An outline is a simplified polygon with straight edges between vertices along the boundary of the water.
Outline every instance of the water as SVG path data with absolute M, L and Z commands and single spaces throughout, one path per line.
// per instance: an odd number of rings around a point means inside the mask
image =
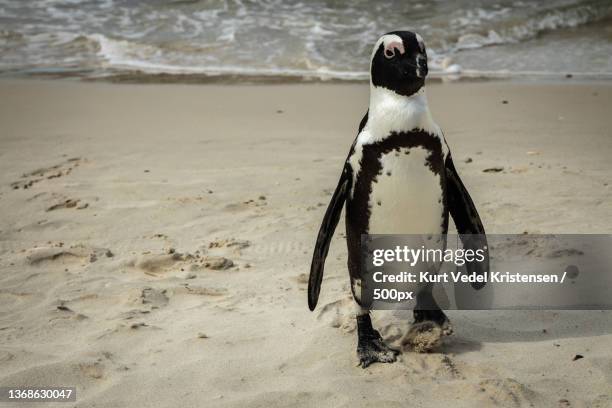
M 612 0 L 491 1 L 481 0 L 408 2 L 401 0 L 340 2 L 328 0 L 302 1 L 174 0 L 0 0 L 0 74 L 52 73 L 94 77 L 119 75 L 140 76 L 163 73 L 167 74 L 273 78 L 286 77 L 329 79 L 367 79 L 371 47 L 382 33 L 399 29 L 409 29 L 419 32 L 426 41 L 433 75 L 496 76 L 551 76 L 569 73 L 577 76 L 612 77 Z

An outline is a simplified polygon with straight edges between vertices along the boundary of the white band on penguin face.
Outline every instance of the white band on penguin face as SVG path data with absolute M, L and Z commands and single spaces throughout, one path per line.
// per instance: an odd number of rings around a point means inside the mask
M 404 47 L 403 42 L 400 42 L 392 41 L 390 42 L 385 44 L 384 47 L 384 55 L 387 59 L 392 58 L 397 54 L 395 53 L 404 54 L 405 50 Z
M 403 41 L 402 38 L 397 35 L 393 34 L 388 34 L 390 35 L 385 35 L 379 38 L 374 47 L 371 56 L 371 62 L 382 43 L 384 49 L 386 50 L 392 43 L 396 43 L 401 44 L 402 55 L 404 51 Z
M 421 52 L 423 52 L 425 51 L 425 47 L 423 38 L 417 33 L 415 33 L 415 36 L 416 38 Z

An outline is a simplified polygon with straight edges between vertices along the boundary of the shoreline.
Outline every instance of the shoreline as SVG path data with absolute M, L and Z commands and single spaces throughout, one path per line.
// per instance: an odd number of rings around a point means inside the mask
M 367 84 L 370 80 L 359 78 L 341 78 L 320 76 L 314 72 L 311 76 L 305 75 L 258 75 L 238 74 L 174 73 L 131 71 L 94 75 L 93 71 L 66 71 L 28 72 L 0 73 L 0 80 L 4 81 L 19 80 L 69 80 L 98 83 L 159 84 L 184 84 L 205 85 L 210 84 L 233 85 L 279 85 L 302 84 Z M 612 73 L 551 73 L 529 72 L 512 75 L 505 73 L 472 73 L 467 72 L 459 74 L 430 74 L 427 79 L 429 83 L 469 83 L 492 82 L 532 83 L 612 83 Z

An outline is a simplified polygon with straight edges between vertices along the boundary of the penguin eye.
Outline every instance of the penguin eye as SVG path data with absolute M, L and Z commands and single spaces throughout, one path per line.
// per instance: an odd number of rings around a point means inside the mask
M 390 59 L 394 57 L 395 55 L 395 53 L 393 49 L 386 49 L 384 52 L 385 57 L 388 59 Z

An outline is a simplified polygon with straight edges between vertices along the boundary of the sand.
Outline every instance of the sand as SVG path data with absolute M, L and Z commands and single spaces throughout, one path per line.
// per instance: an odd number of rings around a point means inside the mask
M 319 224 L 359 121 L 367 106 L 368 87 L 360 84 L 258 85 L 119 85 L 62 81 L 2 80 L 0 90 L 0 386 L 77 386 L 77 407 L 192 407 L 297 406 L 612 407 L 612 313 L 599 311 L 448 312 L 456 332 L 430 354 L 404 353 L 396 364 L 375 364 L 364 370 L 357 366 L 355 329 L 345 265 L 346 251 L 341 230 L 333 241 L 318 309 L 308 312 L 305 288 L 311 253 Z M 445 133 L 456 163 L 490 233 L 610 233 L 611 221 L 612 85 L 598 83 L 485 83 L 433 84 L 427 87 L 432 111 Z M 410 317 L 376 311 L 373 321 L 387 341 L 397 347 L 410 326 Z

